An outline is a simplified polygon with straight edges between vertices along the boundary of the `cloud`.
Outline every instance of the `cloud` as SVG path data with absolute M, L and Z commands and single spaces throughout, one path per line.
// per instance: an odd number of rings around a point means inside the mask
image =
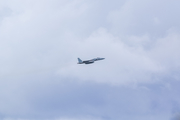
M 135 2 L 131 0 L 117 1 L 115 0 L 110 2 L 106 0 L 90 1 L 80 0 L 70 0 L 36 1 L 34 0 L 28 1 L 19 0 L 17 1 L 8 0 L 0 2 L 0 80 L 0 118 L 5 119 L 26 119 L 31 120 L 48 119 L 52 120 L 57 119 L 100 119 L 104 120 L 113 119 L 157 119 L 170 119 L 173 100 L 179 105 L 179 100 L 177 91 L 179 91 L 179 69 L 180 65 L 179 48 L 180 43 L 179 38 L 179 19 L 177 15 L 179 10 L 178 2 L 174 1 L 170 3 L 168 0 L 162 1 L 145 1 L 139 0 Z M 84 60 L 96 57 L 105 57 L 105 60 L 89 65 L 77 65 L 77 56 Z
M 157 39 L 155 43 L 151 43 L 152 40 L 146 35 L 141 37 L 133 36 L 128 37 L 126 43 L 120 38 L 114 36 L 110 33 L 108 33 L 106 29 L 101 28 L 95 32 L 87 39 L 74 45 L 72 53 L 77 54 L 78 52 L 79 56 L 84 56 L 86 57 L 81 59 L 88 59 L 88 56 L 92 56 L 91 58 L 98 56 L 106 57 L 106 60 L 98 63 L 101 66 L 97 68 L 93 66 L 84 67 L 79 67 L 79 65 L 73 65 L 65 66 L 65 68 L 61 68 L 58 73 L 58 74 L 66 76 L 73 76 L 79 78 L 83 80 L 94 80 L 98 82 L 106 82 L 114 84 L 119 84 L 148 82 L 152 82 L 159 81 L 163 75 L 169 73 L 172 69 L 178 72 L 179 64 L 179 55 L 178 57 L 179 51 L 179 33 L 168 33 L 165 37 Z M 159 79 L 153 79 L 153 77 L 157 78 Z M 179 77 L 175 76 L 179 79 Z M 75 51 L 78 50 L 80 51 Z
M 20 1 L 25 7 L 18 7 L 18 5 L 9 4 L 15 15 L 7 17 L 2 21 L 1 36 L 2 41 L 1 42 L 2 48 L 1 46 L 2 67 L 1 72 L 2 76 L 5 76 L 13 74 L 26 74 L 49 69 L 57 69 L 57 74 L 76 77 L 82 80 L 90 79 L 99 82 L 103 82 L 115 84 L 117 83 L 122 84 L 152 81 L 152 76 L 162 74 L 170 69 L 174 69 L 173 66 L 179 67 L 178 47 L 179 43 L 178 39 L 179 37 L 179 32 L 168 32 L 164 37 L 152 38 L 150 34 L 136 35 L 132 34 L 126 37 L 120 36 L 113 33 L 116 33 L 104 27 L 99 27 L 92 23 L 98 29 L 93 29 L 89 35 L 82 31 L 86 26 L 81 20 L 85 21 L 90 17 L 84 18 L 86 13 L 90 12 L 93 2 L 89 4 L 84 1 L 73 1 L 65 2 L 63 1 L 59 2 L 55 1 L 51 2 L 45 1 L 43 5 L 36 1 L 35 3 L 31 1 L 25 2 Z M 79 70 L 77 65 L 73 65 L 77 57 L 81 57 L 83 59 L 90 59 L 98 56 L 107 58 L 105 61 L 99 63 L 102 66 L 98 69 L 89 67 L 91 73 L 94 77 L 89 76 L 89 72 L 85 69 Z M 134 17 L 133 10 L 145 9 L 144 7 L 136 9 L 137 8 L 136 3 L 130 1 L 125 3 L 122 7 L 112 19 L 114 18 L 122 17 L 121 13 L 127 15 Z M 142 4 L 148 5 L 148 3 L 155 4 L 154 2 L 147 1 L 149 2 L 143 2 Z M 119 24 L 112 21 L 112 28 Z M 80 37 L 80 33 L 87 35 Z M 83 29 L 77 29 L 80 25 Z M 104 68 L 103 62 L 108 69 Z M 128 7 L 130 11 L 126 14 Z M 117 27 L 118 30 L 122 29 L 121 27 Z M 120 22 L 122 24 L 127 25 L 126 23 Z M 127 17 L 123 17 L 123 19 L 128 19 Z M 109 14 L 113 14 L 112 10 Z M 123 32 L 119 31 L 120 35 Z M 129 31 L 130 28 L 126 27 Z M 8 36 L 9 33 L 12 36 Z M 166 49 L 168 46 L 170 49 Z M 167 53 L 164 53 L 165 49 Z M 96 73 L 100 73 L 97 76 Z M 128 23 L 134 22 L 132 21 Z
M 173 120 L 180 120 L 180 114 L 178 112 L 177 115 L 176 113 L 172 119 Z
M 58 118 L 85 119 L 94 119 L 98 118 L 104 120 L 125 118 L 129 120 L 133 117 L 135 119 L 142 119 L 147 118 L 151 120 L 155 118 L 161 118 L 167 119 L 170 117 L 169 112 L 171 112 L 171 101 L 178 101 L 178 92 L 175 92 L 178 90 L 179 82 L 174 83 L 169 85 L 174 87 L 169 90 L 165 86 L 161 84 L 151 85 L 146 84 L 137 86 L 136 88 L 128 87 L 111 86 L 106 84 L 99 84 L 92 82 L 77 82 L 72 79 L 67 79 L 62 82 L 59 81 L 59 78 L 48 80 L 48 78 L 43 78 L 41 84 L 36 77 L 30 76 L 32 81 L 30 83 L 24 82 L 22 86 L 12 90 L 9 90 L 9 93 L 13 93 L 15 94 L 7 97 L 2 95 L 3 98 L 9 100 L 2 103 L 5 103 L 0 105 L 8 110 L 8 112 L 1 108 L 1 112 L 6 116 L 8 115 L 9 118 L 16 119 L 20 118 L 23 119 L 36 120 L 42 119 L 53 120 Z M 27 109 L 22 109 L 22 101 L 21 98 L 26 102 L 23 106 Z M 14 97 L 17 99 L 15 107 L 14 102 Z M 23 91 L 18 95 L 20 96 L 16 96 L 18 91 Z M 6 105 L 8 104 L 6 103 L 14 105 L 12 106 Z M 12 98 L 10 101 L 8 98 Z M 33 77 L 35 80 L 32 79 Z
M 171 5 L 168 0 L 162 1 L 155 1 L 145 0 L 147 1 L 139 0 L 135 1 L 131 0 L 127 0 L 123 6 L 118 9 L 109 12 L 108 21 L 112 23 L 112 29 L 111 29 L 114 33 L 115 34 L 121 36 L 127 36 L 132 35 L 141 36 L 145 34 L 149 34 L 151 38 L 156 38 L 161 37 L 165 35 L 167 30 L 173 27 L 179 30 L 179 18 L 177 17 L 178 5 L 177 7 L 178 2 L 176 1 L 171 2 Z

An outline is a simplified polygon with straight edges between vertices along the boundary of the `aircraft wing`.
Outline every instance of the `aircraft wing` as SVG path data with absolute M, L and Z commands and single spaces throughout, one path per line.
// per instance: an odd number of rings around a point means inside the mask
M 93 60 L 86 60 L 88 61 L 83 61 L 83 63 L 88 64 L 89 63 L 93 63 L 95 61 Z

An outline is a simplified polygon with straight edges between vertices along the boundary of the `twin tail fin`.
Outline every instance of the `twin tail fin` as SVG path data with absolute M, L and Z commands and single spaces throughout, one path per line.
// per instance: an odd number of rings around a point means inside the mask
M 78 64 L 82 64 L 83 62 L 79 57 L 78 60 Z

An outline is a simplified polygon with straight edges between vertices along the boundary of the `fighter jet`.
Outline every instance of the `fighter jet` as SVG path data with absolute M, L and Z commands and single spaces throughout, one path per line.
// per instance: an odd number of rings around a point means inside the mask
M 79 57 L 78 60 L 78 64 L 91 64 L 95 62 L 96 61 L 106 59 L 104 58 L 100 58 L 99 57 L 89 60 L 82 61 Z

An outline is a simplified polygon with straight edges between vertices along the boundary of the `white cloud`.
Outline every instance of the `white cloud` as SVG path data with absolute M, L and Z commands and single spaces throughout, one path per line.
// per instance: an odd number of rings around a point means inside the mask
M 172 1 L 170 5 L 168 0 L 164 1 L 149 1 L 140 0 L 136 1 L 130 0 L 126 0 L 119 2 L 115 0 L 111 2 L 100 0 L 96 1 L 74 0 L 55 0 L 51 1 L 19 0 L 15 1 L 9 0 L 0 1 L 0 67 L 0 118 L 15 116 L 14 118 L 22 118 L 18 116 L 26 116 L 28 118 L 32 115 L 42 116 L 49 110 L 47 116 L 60 114 L 56 110 L 50 107 L 56 106 L 60 109 L 58 105 L 62 103 L 67 100 L 77 98 L 73 96 L 75 92 L 65 93 L 61 92 L 74 90 L 73 87 L 67 87 L 72 81 L 79 84 L 80 80 L 83 83 L 92 83 L 100 85 L 117 85 L 116 87 L 120 87 L 119 85 L 135 85 L 151 83 L 161 84 L 170 90 L 174 88 L 167 83 L 167 78 L 179 80 L 180 54 L 180 44 L 179 19 L 176 14 L 179 10 L 178 2 Z M 77 65 L 77 56 L 84 60 L 99 57 L 104 57 L 107 59 L 95 63 L 91 65 Z M 95 105 L 87 100 L 84 104 L 78 104 L 80 107 L 80 114 L 85 108 L 84 116 L 91 113 Z M 145 109 L 148 105 L 150 101 L 146 100 L 138 110 Z M 50 110 L 48 108 L 47 103 L 52 104 L 56 98 L 61 102 L 55 102 L 57 105 L 49 106 Z M 142 86 L 143 90 L 147 90 L 152 91 L 146 86 Z M 65 81 L 67 81 L 66 89 L 62 89 Z M 75 115 L 71 111 L 65 118 L 75 118 L 67 116 L 70 114 Z M 98 115 L 102 115 L 100 111 L 96 111 Z M 114 116 L 115 112 L 111 109 L 113 114 L 109 114 Z M 66 97 L 66 94 L 74 97 Z M 136 107 L 131 100 L 127 99 Z M 72 102 L 74 107 L 76 103 Z M 122 104 L 117 102 L 118 106 Z M 49 100 L 52 96 L 53 100 Z M 110 99 L 106 98 L 107 102 Z M 45 105 L 45 111 L 43 108 Z M 166 10 L 169 12 L 164 12 Z M 58 113 L 53 113 L 55 111 Z
M 60 76 L 62 75 L 67 76 L 73 76 L 81 79 L 82 80 L 94 80 L 98 82 L 102 82 L 116 84 L 136 83 L 147 82 L 158 82 L 161 77 L 157 79 L 152 79 L 152 77 L 161 76 L 162 74 L 166 74 L 173 69 L 176 70 L 179 68 L 179 43 L 179 33 L 168 33 L 168 35 L 162 38 L 160 38 L 151 43 L 152 40 L 147 36 L 138 37 L 136 36 L 128 37 L 126 42 L 123 42 L 120 38 L 116 37 L 109 33 L 104 29 L 100 29 L 95 32 L 88 38 L 84 41 L 74 45 L 73 50 L 75 54 L 79 52 L 79 56 L 85 57 L 81 59 L 85 59 L 92 58 L 97 56 L 107 58 L 103 61 L 95 63 L 96 65 L 83 66 L 74 64 L 74 60 L 69 67 L 65 65 L 65 68 L 61 68 L 59 72 Z M 149 44 L 151 44 L 150 48 L 146 49 Z M 80 49 L 77 52 L 76 49 Z

